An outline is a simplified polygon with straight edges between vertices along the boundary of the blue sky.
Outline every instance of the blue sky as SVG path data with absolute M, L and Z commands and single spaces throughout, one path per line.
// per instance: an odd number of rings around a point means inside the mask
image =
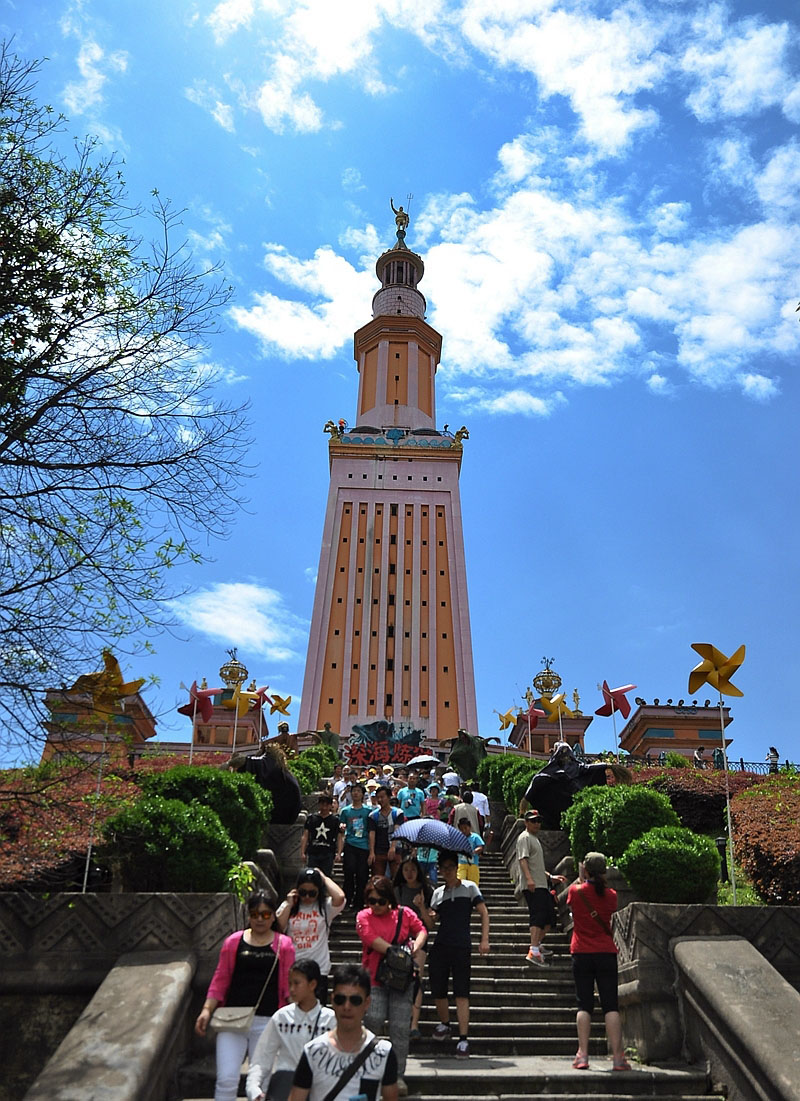
M 733 703 L 734 755 L 762 761 L 769 744 L 800 760 L 791 693 L 798 679 L 797 375 L 800 285 L 800 26 L 796 5 L 780 0 L 721 3 L 527 0 L 304 0 L 0 2 L 0 31 L 25 57 L 47 57 L 37 94 L 69 117 L 72 134 L 91 133 L 122 156 L 130 197 L 145 203 L 153 187 L 184 210 L 184 228 L 198 265 L 224 262 L 236 296 L 209 351 L 226 398 L 253 402 L 253 469 L 230 540 L 207 547 L 213 560 L 180 578 L 195 590 L 173 608 L 181 626 L 128 668 L 160 679 L 146 693 L 164 738 L 188 737 L 188 721 L 173 712 L 194 676 L 214 681 L 226 647 L 234 645 L 258 682 L 299 698 L 328 480 L 326 419 L 354 415 L 357 383 L 351 333 L 369 319 L 376 256 L 394 240 L 389 199 L 412 202 L 408 244 L 425 257 L 428 319 L 445 337 L 437 385 L 439 423 L 469 426 L 461 479 L 480 734 L 497 734 L 497 715 L 517 703 L 547 654 L 588 713 L 602 704 L 597 682 L 632 683 L 646 700 L 686 697 L 693 642 L 711 642 L 728 654 L 745 642 L 748 656 L 735 681 L 746 695 Z M 595 718 L 586 740 L 591 751 L 614 744 L 610 719 Z

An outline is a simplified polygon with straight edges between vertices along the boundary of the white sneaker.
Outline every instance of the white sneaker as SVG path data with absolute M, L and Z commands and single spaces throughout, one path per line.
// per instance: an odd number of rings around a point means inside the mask
M 527 962 L 531 963 L 538 966 L 548 966 L 547 962 L 540 952 L 534 952 L 530 949 L 526 957 Z

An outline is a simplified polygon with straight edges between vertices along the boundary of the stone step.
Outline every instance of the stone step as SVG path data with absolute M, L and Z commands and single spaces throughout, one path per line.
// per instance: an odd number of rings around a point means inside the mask
M 580 1097 L 613 1096 L 617 1098 L 658 1097 L 689 1098 L 708 1097 L 708 1082 L 704 1070 L 677 1065 L 657 1067 L 635 1065 L 631 1072 L 612 1072 L 610 1058 L 593 1056 L 589 1071 L 576 1071 L 570 1066 L 575 1047 L 574 1040 L 567 1058 L 558 1058 L 524 1053 L 511 1059 L 473 1055 L 467 1060 L 440 1057 L 433 1059 L 410 1054 L 405 1077 L 410 1094 L 450 1101 L 488 1097 L 505 1101 L 527 1101 L 536 1095 L 561 1098 L 572 1095 Z

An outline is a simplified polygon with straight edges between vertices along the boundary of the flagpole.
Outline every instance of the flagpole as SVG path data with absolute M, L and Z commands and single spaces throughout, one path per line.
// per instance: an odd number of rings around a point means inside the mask
M 189 764 L 192 765 L 193 761 L 193 748 L 196 735 L 196 722 L 197 706 L 198 698 L 194 694 L 193 699 L 192 730 L 192 737 L 190 745 Z
M 727 751 L 726 752 L 723 700 L 722 692 L 719 692 L 719 707 L 721 730 L 721 738 L 723 758 L 723 762 L 725 773 L 726 803 L 726 810 L 728 838 L 730 849 L 730 875 L 732 890 L 732 897 L 733 905 L 737 905 L 734 852 L 734 841 L 732 827 L 730 790 L 729 781 Z
M 108 718 L 105 719 L 102 747 L 98 769 L 95 797 L 90 827 L 90 835 L 86 858 L 82 888 L 82 893 L 86 894 L 87 890 L 90 863 L 93 847 L 97 810 L 99 799 L 106 750 L 108 729 Z

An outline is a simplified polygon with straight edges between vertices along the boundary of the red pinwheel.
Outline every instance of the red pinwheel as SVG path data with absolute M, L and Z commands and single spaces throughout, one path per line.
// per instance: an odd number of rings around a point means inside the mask
M 606 680 L 604 680 L 601 689 L 604 701 L 603 706 L 596 710 L 595 714 L 601 716 L 612 716 L 614 712 L 620 712 L 623 718 L 627 719 L 632 707 L 624 694 L 635 689 L 636 685 L 632 684 L 624 685 L 614 689 L 610 689 Z
M 189 690 L 190 698 L 188 703 L 177 708 L 178 713 L 194 718 L 195 712 L 199 713 L 204 723 L 210 723 L 213 713 L 213 697 L 222 692 L 222 688 L 206 689 L 208 688 L 199 689 L 195 680 Z
M 530 706 L 524 715 L 528 723 L 529 731 L 535 729 L 538 724 L 538 719 L 546 717 L 546 712 L 536 707 L 532 702 Z

